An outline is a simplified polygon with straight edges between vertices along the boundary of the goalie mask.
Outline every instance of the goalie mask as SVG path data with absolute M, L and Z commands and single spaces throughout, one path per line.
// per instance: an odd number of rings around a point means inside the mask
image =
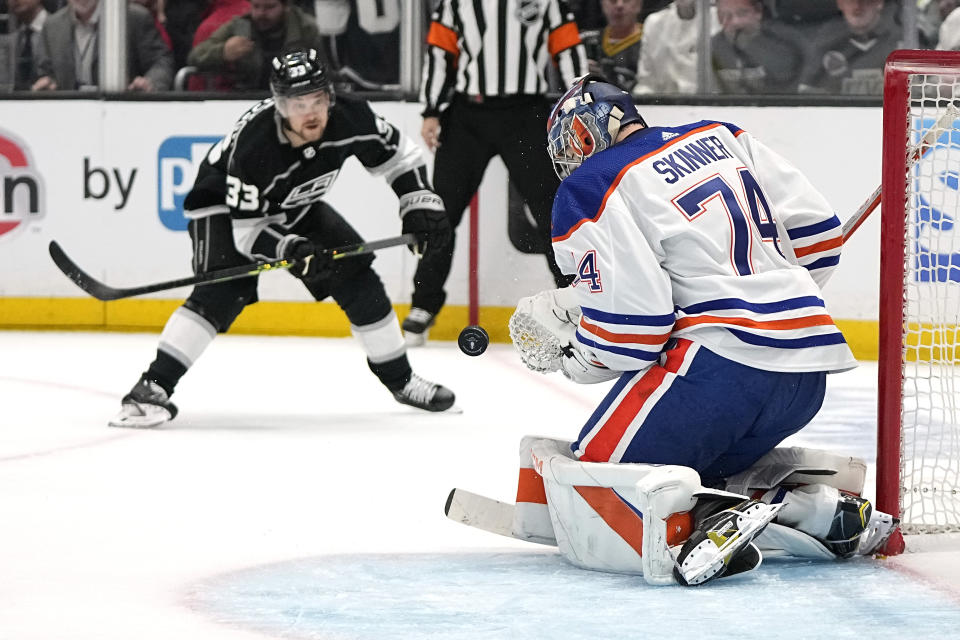
M 575 82 L 554 107 L 548 120 L 548 151 L 558 176 L 562 181 L 587 158 L 613 145 L 623 125 L 636 122 L 647 127 L 628 93 L 605 81 L 600 76 L 586 75 Z

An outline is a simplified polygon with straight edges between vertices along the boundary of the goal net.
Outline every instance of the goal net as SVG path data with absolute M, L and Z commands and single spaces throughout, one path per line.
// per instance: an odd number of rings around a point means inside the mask
M 960 114 L 953 100 L 960 100 L 960 52 L 896 51 L 887 59 L 884 92 L 879 373 L 877 506 L 881 511 L 900 515 L 903 534 L 960 532 L 960 275 Z M 888 545 L 889 553 L 898 553 L 904 546 L 899 536 Z

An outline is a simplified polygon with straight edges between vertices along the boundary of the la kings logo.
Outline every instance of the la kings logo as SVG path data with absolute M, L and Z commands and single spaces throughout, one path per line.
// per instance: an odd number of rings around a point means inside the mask
M 310 180 L 295 187 L 289 192 L 283 201 L 280 206 L 285 209 L 291 209 L 318 202 L 334 183 L 339 172 L 337 169 Z

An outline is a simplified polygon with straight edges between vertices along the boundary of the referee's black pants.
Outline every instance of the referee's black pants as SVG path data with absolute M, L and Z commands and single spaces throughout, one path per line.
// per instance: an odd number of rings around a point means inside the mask
M 441 116 L 440 145 L 436 152 L 433 179 L 434 190 L 444 200 L 446 212 L 455 231 L 492 158 L 499 155 L 505 164 L 512 182 L 517 186 L 537 225 L 538 237 L 544 241 L 541 246 L 550 247 L 552 205 L 559 183 L 546 150 L 546 123 L 549 105 L 543 96 L 514 96 L 499 98 L 486 98 L 480 103 L 458 94 Z M 427 252 L 421 260 L 414 278 L 413 306 L 435 313 L 440 310 L 446 299 L 445 284 L 450 272 L 455 241 L 451 242 L 443 251 Z M 551 249 L 546 254 L 547 265 L 559 287 L 568 282 L 557 266 Z M 536 247 L 518 247 L 524 252 L 537 252 Z

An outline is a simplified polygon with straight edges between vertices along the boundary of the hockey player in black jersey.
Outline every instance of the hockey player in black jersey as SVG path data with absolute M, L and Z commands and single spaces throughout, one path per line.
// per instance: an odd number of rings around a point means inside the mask
M 317 301 L 332 297 L 345 313 L 366 354 L 369 367 L 400 403 L 431 411 L 444 411 L 454 405 L 454 393 L 442 386 L 412 373 L 399 324 L 380 278 L 372 268 L 372 254 L 333 262 L 318 251 L 364 241 L 348 222 L 323 199 L 346 159 L 354 155 L 373 175 L 382 175 L 398 195 L 403 232 L 417 234 L 418 250 L 425 254 L 445 248 L 453 236 L 440 198 L 431 190 L 420 150 L 389 123 L 377 116 L 365 100 L 336 96 L 316 50 L 302 48 L 272 59 L 271 97 L 255 105 L 240 118 L 230 134 L 210 149 L 184 202 L 194 254 L 194 271 L 199 272 L 249 263 L 255 259 L 291 258 L 297 261 L 289 271 L 302 282 Z M 122 401 L 122 411 L 110 422 L 110 426 L 153 427 L 176 417 L 177 409 L 169 400 L 177 383 L 218 333 L 226 332 L 245 306 L 257 302 L 257 276 L 195 287 L 188 299 L 171 316 L 161 334 L 156 358 Z

